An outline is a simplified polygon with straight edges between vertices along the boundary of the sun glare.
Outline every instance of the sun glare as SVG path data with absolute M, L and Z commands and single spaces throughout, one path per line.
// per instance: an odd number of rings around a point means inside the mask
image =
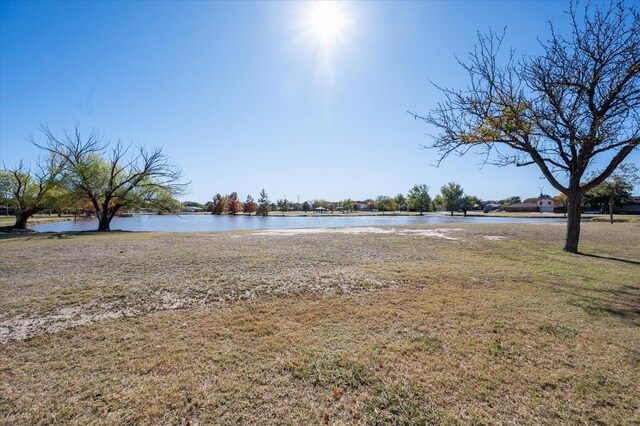
M 315 1 L 308 10 L 307 22 L 310 31 L 312 35 L 316 40 L 321 42 L 326 45 L 330 45 L 339 39 L 344 33 L 348 24 L 348 19 L 342 6 L 339 2 L 327 1 Z
M 352 18 L 353 12 L 353 3 L 338 1 L 327 1 L 318 0 L 301 3 L 295 21 L 295 34 L 294 43 L 304 51 L 306 57 L 312 59 L 318 76 L 325 82 L 333 81 L 336 69 L 340 61 L 344 59 L 346 51 L 353 47 L 353 39 L 356 34 L 356 21 Z

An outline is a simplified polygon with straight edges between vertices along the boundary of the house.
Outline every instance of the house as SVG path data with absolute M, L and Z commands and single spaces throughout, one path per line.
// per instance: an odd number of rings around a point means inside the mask
M 553 213 L 554 211 L 554 201 L 548 198 L 541 198 L 536 202 L 538 209 L 539 213 Z
M 505 212 L 538 212 L 539 207 L 538 207 L 537 203 L 525 202 L 515 203 L 504 207 Z
M 618 208 L 614 207 L 614 213 L 617 209 L 621 213 L 640 214 L 640 199 L 633 199 L 622 204 L 622 206 Z
M 183 207 L 182 210 L 184 212 L 201 212 L 205 209 L 199 207 L 191 206 L 185 206 L 187 207 Z
M 487 212 L 496 211 L 502 211 L 503 209 L 503 205 L 499 203 L 488 203 L 483 207 L 483 211 Z

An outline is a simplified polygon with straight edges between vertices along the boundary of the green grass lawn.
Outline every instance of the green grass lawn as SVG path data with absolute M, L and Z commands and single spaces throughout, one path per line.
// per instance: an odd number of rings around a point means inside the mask
M 382 232 L 255 232 L 180 234 L 132 233 L 29 234 L 0 236 L 0 423 L 5 424 L 359 424 L 578 424 L 632 424 L 640 421 L 640 223 L 583 223 L 582 255 L 563 254 L 563 223 L 402 227 L 384 228 Z

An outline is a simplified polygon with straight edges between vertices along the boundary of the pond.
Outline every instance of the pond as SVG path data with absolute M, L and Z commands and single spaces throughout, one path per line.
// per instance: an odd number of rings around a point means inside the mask
M 563 222 L 563 218 L 518 218 L 483 216 L 451 216 L 444 214 L 432 214 L 421 216 L 331 216 L 318 215 L 302 216 L 283 216 L 271 215 L 267 217 L 255 216 L 217 216 L 206 214 L 198 215 L 135 215 L 131 217 L 116 217 L 111 221 L 111 230 L 172 232 L 208 232 L 246 230 L 271 229 L 320 228 L 367 226 L 411 225 L 426 224 L 501 223 L 518 223 Z M 84 220 L 76 222 L 70 221 L 57 222 L 37 225 L 31 227 L 34 231 L 45 232 L 89 231 L 97 229 L 97 220 Z

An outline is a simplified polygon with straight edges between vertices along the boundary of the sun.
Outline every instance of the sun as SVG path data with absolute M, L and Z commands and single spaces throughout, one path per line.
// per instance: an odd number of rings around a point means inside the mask
M 330 1 L 316 1 L 308 8 L 306 19 L 309 30 L 313 38 L 326 45 L 330 45 L 339 40 L 344 34 L 347 29 L 349 22 L 342 4 L 338 2 Z
M 318 0 L 299 3 L 296 9 L 295 19 L 291 20 L 295 32 L 291 42 L 303 53 L 302 57 L 311 59 L 319 79 L 325 82 L 333 82 L 338 65 L 348 57 L 347 53 L 354 50 L 354 39 L 358 34 L 358 24 L 354 17 L 357 13 L 357 9 L 353 2 L 341 1 L 327 1 Z

